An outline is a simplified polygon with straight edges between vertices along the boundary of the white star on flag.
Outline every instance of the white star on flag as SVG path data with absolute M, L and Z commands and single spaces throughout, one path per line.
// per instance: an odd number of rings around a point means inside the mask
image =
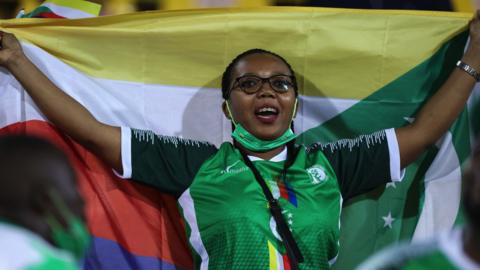
M 382 218 L 385 222 L 384 227 L 388 227 L 387 226 L 391 229 L 392 228 L 392 224 L 395 219 L 391 217 L 391 212 L 389 212 L 387 216 L 382 217 Z
M 395 182 L 389 182 L 386 184 L 386 188 L 387 188 L 391 187 L 396 188 L 396 186 Z
M 408 117 L 404 117 L 403 119 L 410 123 L 413 123 L 415 120 L 415 118 Z

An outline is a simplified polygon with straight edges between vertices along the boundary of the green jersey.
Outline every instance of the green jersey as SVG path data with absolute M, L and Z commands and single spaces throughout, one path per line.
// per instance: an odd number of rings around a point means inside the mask
M 454 230 L 454 231 L 443 233 L 436 238 L 427 242 L 412 244 L 401 244 L 397 246 L 391 247 L 377 254 L 359 266 L 357 270 L 428 270 L 432 269 L 453 270 L 476 270 L 480 269 L 480 265 L 476 263 L 465 254 L 463 246 L 462 234 L 462 230 Z
M 8 223 L 0 222 L 0 270 L 50 270 L 54 269 L 71 270 L 78 269 L 74 258 L 69 254 L 54 247 L 42 238 L 28 230 L 22 228 Z
M 187 232 L 197 269 L 289 269 L 290 264 L 284 247 L 276 229 L 276 224 L 269 211 L 266 199 L 252 172 L 243 161 L 241 154 L 231 143 L 223 143 L 219 149 L 208 143 L 157 135 L 149 131 L 133 130 L 122 128 L 122 160 L 125 176 L 156 187 L 161 190 L 177 196 L 180 208 L 187 225 Z M 381 185 L 391 180 L 400 178 L 400 164 L 397 144 L 394 130 L 390 129 L 352 139 L 347 139 L 328 144 L 298 145 L 299 150 L 293 165 L 289 168 L 285 179 L 280 178 L 286 155 L 286 150 L 270 160 L 262 160 L 254 157 L 250 158 L 268 185 L 274 197 L 278 199 L 285 218 L 305 259 L 300 265 L 300 269 L 327 269 L 336 259 L 339 247 L 339 224 L 342 201 Z

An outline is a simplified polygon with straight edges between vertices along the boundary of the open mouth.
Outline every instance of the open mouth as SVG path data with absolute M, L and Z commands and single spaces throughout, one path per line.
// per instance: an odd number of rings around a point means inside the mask
M 278 110 L 276 108 L 272 107 L 263 107 L 261 108 L 256 110 L 255 113 L 256 115 L 263 116 L 278 115 Z
M 279 112 L 277 108 L 269 106 L 265 106 L 255 110 L 255 114 L 257 118 L 258 119 L 262 122 L 267 123 L 271 123 L 275 121 L 277 119 Z

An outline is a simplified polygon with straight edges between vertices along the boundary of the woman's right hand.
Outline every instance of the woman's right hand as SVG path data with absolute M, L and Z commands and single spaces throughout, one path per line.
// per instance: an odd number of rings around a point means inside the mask
M 470 41 L 463 57 L 462 60 L 463 61 L 471 66 L 476 70 L 480 70 L 480 10 L 477 10 L 474 14 L 473 18 L 469 21 L 469 33 Z
M 78 142 L 82 144 L 94 152 L 111 166 L 119 172 L 122 172 L 122 166 L 120 149 L 121 145 L 120 128 L 107 125 L 97 121 L 93 116 L 86 108 L 60 89 L 41 72 L 24 54 L 20 43 L 13 34 L 0 31 L 0 66 L 7 68 L 10 73 L 17 79 L 43 113 L 52 123 Z
M 24 56 L 22 48 L 17 38 L 12 34 L 1 31 L 0 32 L 0 66 L 3 66 L 7 68 L 13 63 Z

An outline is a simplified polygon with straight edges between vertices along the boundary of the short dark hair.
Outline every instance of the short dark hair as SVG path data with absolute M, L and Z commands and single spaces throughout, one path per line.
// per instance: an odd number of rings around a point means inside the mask
M 273 52 L 263 49 L 255 48 L 243 52 L 235 57 L 231 62 L 226 68 L 222 76 L 222 80 L 221 84 L 222 90 L 222 95 L 223 99 L 227 100 L 230 96 L 230 82 L 231 84 L 233 70 L 239 61 L 245 57 L 250 55 L 257 54 L 266 54 L 271 55 L 279 59 L 287 66 L 293 77 L 293 85 L 295 93 L 295 96 L 298 96 L 298 87 L 296 79 L 295 74 L 291 66 L 284 58 L 277 54 Z
M 475 141 L 472 153 L 472 157 L 475 158 L 479 157 L 480 155 L 480 136 L 477 136 L 477 139 Z
M 65 154 L 57 147 L 51 143 L 39 137 L 20 135 L 8 135 L 4 136 L 0 136 L 0 179 L 2 182 L 2 189 L 0 203 L 3 207 L 6 201 L 12 203 L 25 203 L 26 199 L 20 197 L 29 195 L 28 190 L 42 186 L 46 188 L 52 188 L 57 189 L 61 186 L 72 186 L 75 182 L 76 176 L 72 167 Z M 58 179 L 55 169 L 61 170 L 62 174 L 65 178 Z

